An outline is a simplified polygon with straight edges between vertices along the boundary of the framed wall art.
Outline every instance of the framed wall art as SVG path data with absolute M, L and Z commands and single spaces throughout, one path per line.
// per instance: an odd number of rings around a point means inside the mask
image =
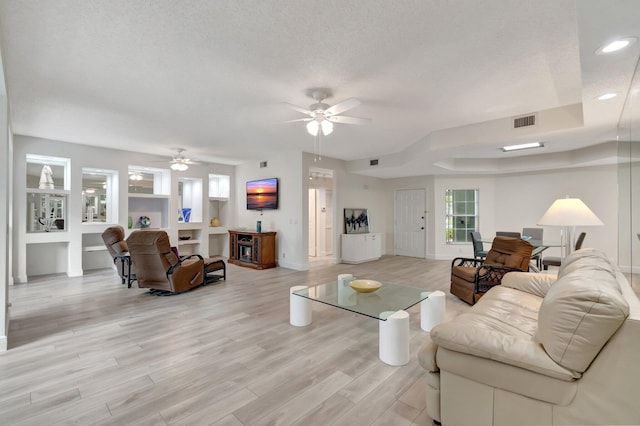
M 369 225 L 368 218 L 367 209 L 361 208 L 344 208 L 344 216 L 345 234 L 352 234 L 369 233 Z

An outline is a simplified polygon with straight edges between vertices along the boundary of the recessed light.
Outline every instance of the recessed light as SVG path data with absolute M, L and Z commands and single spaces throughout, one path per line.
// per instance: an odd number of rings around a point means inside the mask
M 606 93 L 602 95 L 601 95 L 596 99 L 600 100 L 608 100 L 616 97 L 617 95 L 617 93 Z
M 505 146 L 501 148 L 503 152 L 506 152 L 519 150 L 544 147 L 544 144 L 541 142 L 534 142 L 532 143 L 528 143 L 515 145 Z
M 615 40 L 601 47 L 596 50 L 596 54 L 608 54 L 616 52 L 629 46 L 636 42 L 637 39 L 634 37 L 626 37 L 619 39 Z

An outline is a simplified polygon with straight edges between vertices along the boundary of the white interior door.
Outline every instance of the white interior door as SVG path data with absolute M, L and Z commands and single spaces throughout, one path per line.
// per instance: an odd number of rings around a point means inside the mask
M 396 190 L 395 205 L 395 251 L 396 255 L 426 258 L 426 195 L 424 189 L 408 189 L 406 190 Z

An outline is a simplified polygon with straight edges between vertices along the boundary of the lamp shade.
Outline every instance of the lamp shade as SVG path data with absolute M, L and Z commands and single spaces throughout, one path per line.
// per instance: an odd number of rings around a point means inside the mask
M 604 224 L 586 205 L 583 201 L 577 198 L 566 198 L 562 199 L 557 199 L 537 222 L 538 225 L 547 226 L 600 226 Z

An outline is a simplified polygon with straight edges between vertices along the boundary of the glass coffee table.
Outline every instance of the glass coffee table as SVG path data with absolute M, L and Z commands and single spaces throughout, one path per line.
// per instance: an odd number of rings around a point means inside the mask
M 388 365 L 406 365 L 409 360 L 409 318 L 408 309 L 420 303 L 421 315 L 421 328 L 426 331 L 430 331 L 431 327 L 442 320 L 444 316 L 444 293 L 439 291 L 432 292 L 421 289 L 383 282 L 376 291 L 368 293 L 355 292 L 349 284 L 357 278 L 345 274 L 339 276 L 337 280 L 314 286 L 296 286 L 290 288 L 290 324 L 296 326 L 306 326 L 312 323 L 312 311 L 311 302 L 315 301 L 379 320 L 379 358 Z

